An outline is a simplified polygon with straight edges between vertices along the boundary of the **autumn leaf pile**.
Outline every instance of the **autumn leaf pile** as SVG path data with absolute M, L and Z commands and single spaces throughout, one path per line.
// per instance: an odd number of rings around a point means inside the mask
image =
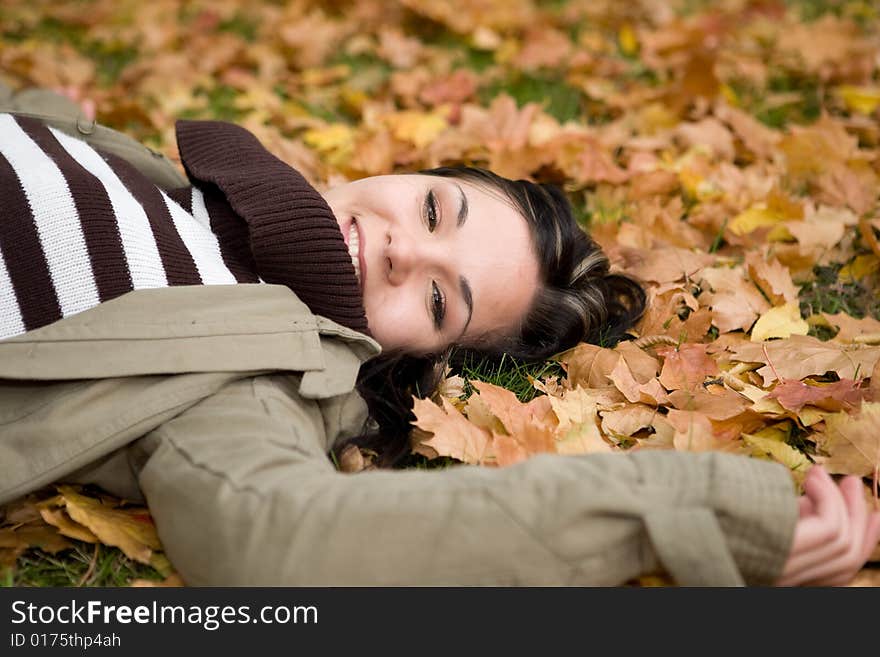
M 812 463 L 865 477 L 876 498 L 880 448 L 880 305 L 876 294 L 880 265 L 880 9 L 866 0 L 677 0 L 463 0 L 251 1 L 108 0 L 65 2 L 5 0 L 0 19 L 0 79 L 13 88 L 37 86 L 59 89 L 96 111 L 98 121 L 124 131 L 175 159 L 174 119 L 217 118 L 238 122 L 320 188 L 358 177 L 462 163 L 563 186 L 578 217 L 608 253 L 614 266 L 646 283 L 649 309 L 629 339 L 612 348 L 583 344 L 559 356 L 564 375 L 533 380 L 538 395 L 528 401 L 492 383 L 451 377 L 434 400 L 415 400 L 414 451 L 489 466 L 504 466 L 546 451 L 570 454 L 644 449 L 721 450 L 777 460 L 791 469 L 796 481 Z M 369 463 L 357 454 L 347 469 L 359 470 Z

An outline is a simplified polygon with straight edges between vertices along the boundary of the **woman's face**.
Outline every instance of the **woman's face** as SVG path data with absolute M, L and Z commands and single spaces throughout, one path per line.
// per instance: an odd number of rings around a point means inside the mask
M 513 332 L 527 312 L 539 283 L 539 270 L 528 225 L 522 215 L 500 194 L 458 179 L 416 174 L 371 177 L 340 185 L 323 194 L 335 215 L 353 258 L 362 288 L 366 314 L 373 337 L 387 350 L 400 347 L 408 353 L 432 353 L 486 334 Z

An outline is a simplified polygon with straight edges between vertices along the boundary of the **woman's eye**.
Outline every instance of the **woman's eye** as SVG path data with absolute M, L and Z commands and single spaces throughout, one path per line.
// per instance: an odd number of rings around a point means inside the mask
M 425 201 L 425 214 L 428 226 L 430 232 L 434 232 L 438 223 L 438 209 L 436 197 L 433 191 L 428 191 Z
M 445 314 L 445 300 L 436 282 L 432 281 L 432 307 L 434 318 L 434 322 L 437 329 L 440 330 Z

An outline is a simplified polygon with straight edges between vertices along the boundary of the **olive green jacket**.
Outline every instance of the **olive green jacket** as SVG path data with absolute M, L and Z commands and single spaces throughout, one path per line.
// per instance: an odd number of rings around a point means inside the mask
M 361 431 L 367 409 L 353 388 L 360 364 L 380 351 L 373 339 L 315 315 L 287 288 L 271 285 L 178 287 L 134 291 L 79 314 L 0 343 L 0 504 L 53 481 L 100 483 L 112 493 L 148 502 L 169 558 L 189 585 L 612 585 L 665 568 L 681 585 L 767 584 L 777 579 L 790 546 L 798 510 L 789 473 L 779 464 L 717 453 L 648 452 L 582 456 L 543 455 L 501 470 L 462 465 L 444 470 L 337 472 L 327 455 L 334 442 Z
M 491 584 L 500 585 L 617 584 L 664 566 L 683 584 L 770 583 L 781 569 L 797 512 L 789 474 L 779 465 L 731 455 L 652 452 L 574 457 L 546 455 L 503 470 L 461 466 L 442 471 L 372 471 L 355 474 L 338 473 L 326 454 L 335 441 L 359 431 L 366 416 L 364 403 L 352 389 L 360 363 L 379 351 L 374 340 L 316 316 L 286 288 L 269 284 L 143 289 L 0 344 L 0 504 L 57 479 L 101 484 L 113 493 L 148 501 L 169 557 L 187 583 L 198 585 L 394 585 Z

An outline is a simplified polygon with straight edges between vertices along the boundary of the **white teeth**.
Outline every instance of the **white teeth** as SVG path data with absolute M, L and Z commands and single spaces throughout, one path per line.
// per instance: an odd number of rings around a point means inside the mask
M 359 255 L 359 238 L 356 223 L 352 220 L 349 231 L 348 251 L 352 261 L 358 281 L 360 282 L 361 278 Z

